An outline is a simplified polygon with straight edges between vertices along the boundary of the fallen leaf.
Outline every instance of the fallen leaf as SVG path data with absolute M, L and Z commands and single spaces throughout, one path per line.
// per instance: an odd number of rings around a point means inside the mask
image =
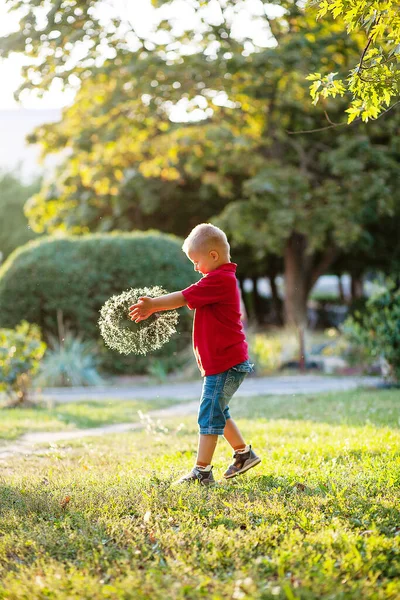
M 60 505 L 62 508 L 66 508 L 71 499 L 71 497 L 70 496 L 66 496 L 60 503 Z
M 301 491 L 305 491 L 307 488 L 308 487 L 304 484 L 300 482 L 296 482 L 295 486 L 297 489 L 297 490 Z
M 155 532 L 153 531 L 152 530 L 149 534 L 149 538 L 150 542 L 154 544 L 157 541 L 155 536 Z

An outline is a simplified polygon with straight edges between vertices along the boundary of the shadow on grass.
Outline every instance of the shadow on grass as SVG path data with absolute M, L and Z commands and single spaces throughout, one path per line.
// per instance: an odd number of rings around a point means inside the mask
M 45 477 L 42 485 L 30 490 L 14 488 L 6 485 L 0 485 L 0 526 L 3 538 L 0 556 L 0 572 L 16 571 L 21 567 L 33 564 L 37 561 L 50 559 L 66 564 L 71 564 L 77 567 L 86 567 L 87 571 L 97 575 L 107 572 L 110 564 L 121 559 L 136 562 L 137 558 L 126 543 L 117 541 L 104 524 L 97 521 L 97 516 L 90 518 L 74 507 L 73 497 L 58 491 L 52 494 Z M 98 518 L 103 514 L 99 505 Z

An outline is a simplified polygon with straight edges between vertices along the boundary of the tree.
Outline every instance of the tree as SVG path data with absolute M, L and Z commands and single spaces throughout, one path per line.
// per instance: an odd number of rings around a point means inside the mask
M 35 26 L 37 9 L 45 4 L 38 0 L 28 8 L 21 32 L 8 40 L 8 50 L 28 50 L 38 63 L 29 70 L 25 88 L 45 89 L 55 76 L 67 83 L 79 77 L 80 85 L 75 104 L 64 112 L 62 123 L 40 127 L 32 139 L 42 144 L 45 154 L 66 147 L 71 151 L 55 178 L 30 201 L 27 211 L 36 230 L 92 231 L 151 226 L 185 235 L 194 223 L 219 215 L 234 244 L 251 246 L 255 254 L 283 256 L 286 282 L 285 312 L 287 323 L 305 326 L 307 298 L 316 279 L 328 269 L 340 252 L 355 243 L 365 226 L 365 206 L 378 218 L 393 211 L 398 174 L 395 170 L 386 171 L 385 161 L 396 163 L 396 148 L 387 153 L 359 123 L 352 132 L 319 131 L 312 137 L 292 135 L 305 129 L 324 129 L 327 114 L 335 120 L 343 108 L 328 97 L 325 107 L 310 108 L 305 75 L 319 64 L 327 48 L 331 52 L 328 69 L 348 69 L 362 48 L 360 35 L 346 36 L 340 24 L 325 19 L 316 23 L 314 16 L 289 0 L 281 2 L 284 14 L 271 16 L 267 3 L 263 1 L 264 12 L 258 16 L 273 44 L 258 48 L 252 39 L 238 40 L 232 34 L 232 16 L 240 7 L 234 0 L 221 2 L 219 20 L 208 18 L 201 3 L 190 2 L 200 22 L 199 31 L 175 33 L 171 18 L 158 24 L 159 41 L 139 38 L 121 16 L 105 27 L 95 18 L 94 3 L 71 2 L 65 15 L 59 2 L 47 13 L 47 23 L 37 32 Z M 179 103 L 187 105 L 190 123 L 172 122 L 171 111 Z M 73 63 L 70 44 L 84 42 L 85 56 Z M 102 43 L 112 59 L 100 53 Z M 378 157 L 378 168 L 373 167 L 373 157 Z
M 19 173 L 3 172 L 0 175 L 0 209 L 2 216 L 0 220 L 0 261 L 5 260 L 10 253 L 19 246 L 24 244 L 37 236 L 32 230 L 24 213 L 24 206 L 26 202 L 33 194 L 37 193 L 40 187 L 40 181 L 36 180 L 30 183 L 22 183 Z
M 307 78 L 314 82 L 309 89 L 315 105 L 322 98 L 340 95 L 350 92 L 353 96 L 346 111 L 348 115 L 348 124 L 360 116 L 364 122 L 375 118 L 398 97 L 400 80 L 399 58 L 400 54 L 400 15 L 397 2 L 393 0 L 380 1 L 374 0 L 367 2 L 363 0 L 316 0 L 311 4 L 319 6 L 318 19 L 331 13 L 335 19 L 340 16 L 349 33 L 360 30 L 367 36 L 355 68 L 351 69 L 345 81 L 343 72 L 340 79 L 335 79 L 336 73 L 332 72 L 325 75 L 314 73 Z
M 368 136 L 348 141 L 332 154 L 336 172 L 348 181 L 354 195 L 364 187 L 365 203 L 362 207 L 362 215 L 363 227 L 355 242 L 347 247 L 341 254 L 333 267 L 339 273 L 348 272 L 352 278 L 352 296 L 354 301 L 362 295 L 362 277 L 368 274 L 381 273 L 393 278 L 399 270 L 400 260 L 400 242 L 398 233 L 400 225 L 400 204 L 396 190 L 398 183 L 398 168 L 400 157 L 398 146 L 398 116 L 380 118 L 379 121 L 370 123 L 367 128 Z M 392 196 L 391 207 L 387 214 L 381 214 L 377 219 L 377 214 L 382 198 Z M 365 174 L 361 179 L 358 174 L 360 160 L 365 166 Z M 378 191 L 378 205 L 368 201 Z

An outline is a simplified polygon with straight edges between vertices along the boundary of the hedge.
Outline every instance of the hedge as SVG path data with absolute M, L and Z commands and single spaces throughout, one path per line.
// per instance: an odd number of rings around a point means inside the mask
M 102 363 L 108 371 L 137 373 L 146 371 L 147 357 L 123 357 L 107 349 L 100 341 L 98 325 L 99 309 L 109 297 L 131 287 L 141 287 L 159 285 L 170 291 L 181 290 L 197 280 L 193 268 L 181 249 L 182 241 L 174 236 L 151 231 L 144 232 L 101 234 L 55 238 L 44 238 L 24 245 L 11 254 L 0 270 L 0 327 L 13 328 L 23 319 L 40 327 L 46 340 L 49 334 L 57 335 L 57 310 L 61 310 L 64 322 L 72 332 L 78 333 L 86 339 L 97 341 L 102 349 Z M 190 338 L 191 319 L 187 311 L 182 311 L 179 327 L 180 335 L 153 355 L 168 358 L 173 367 L 173 355 L 187 345 Z

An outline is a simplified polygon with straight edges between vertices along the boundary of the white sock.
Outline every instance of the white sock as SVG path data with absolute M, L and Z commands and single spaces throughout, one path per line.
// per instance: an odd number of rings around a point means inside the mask
M 247 446 L 243 449 L 236 452 L 240 454 L 244 453 L 249 452 L 250 448 L 250 445 L 245 445 Z
M 211 465 L 207 465 L 206 467 L 202 466 L 196 465 L 196 467 L 199 471 L 200 470 L 204 472 L 208 472 L 211 471 Z

